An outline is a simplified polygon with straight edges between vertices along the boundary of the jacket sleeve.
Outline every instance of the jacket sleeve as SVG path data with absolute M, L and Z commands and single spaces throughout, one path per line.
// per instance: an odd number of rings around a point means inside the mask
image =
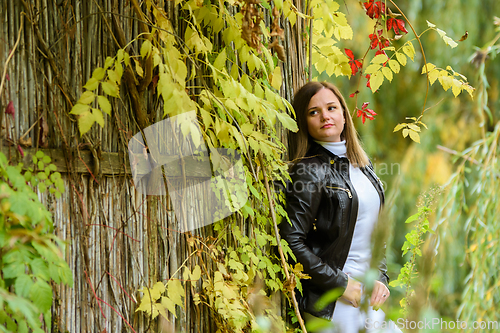
M 320 204 L 323 193 L 323 188 L 320 183 L 322 178 L 318 174 L 318 170 L 304 168 L 300 175 L 292 175 L 292 182 L 287 189 L 287 211 L 290 223 L 284 219 L 280 225 L 280 233 L 283 239 L 287 241 L 298 262 L 303 265 L 305 273 L 312 277 L 311 282 L 326 291 L 336 288 L 346 289 L 348 279 L 347 275 L 339 268 L 330 266 L 317 256 L 313 252 L 306 244 L 306 238 L 312 227 Z

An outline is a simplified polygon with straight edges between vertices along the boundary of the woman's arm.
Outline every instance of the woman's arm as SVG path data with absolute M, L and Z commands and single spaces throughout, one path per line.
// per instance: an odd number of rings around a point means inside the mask
M 287 190 L 287 211 L 290 223 L 284 219 L 280 225 L 280 235 L 287 241 L 297 260 L 303 265 L 305 273 L 311 276 L 313 283 L 326 291 L 336 288 L 341 288 L 345 290 L 348 284 L 348 276 L 340 269 L 326 264 L 322 259 L 315 255 L 312 251 L 306 244 L 306 238 L 311 229 L 321 202 L 323 191 L 321 184 L 324 172 L 319 165 L 311 164 L 307 164 L 292 175 L 292 183 Z

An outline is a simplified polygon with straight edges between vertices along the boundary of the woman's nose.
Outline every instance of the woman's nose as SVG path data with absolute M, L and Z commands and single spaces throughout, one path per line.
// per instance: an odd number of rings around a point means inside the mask
M 330 117 L 329 113 L 325 110 L 321 110 L 320 114 L 321 116 L 321 120 L 323 120 L 323 121 L 331 118 L 328 117 Z

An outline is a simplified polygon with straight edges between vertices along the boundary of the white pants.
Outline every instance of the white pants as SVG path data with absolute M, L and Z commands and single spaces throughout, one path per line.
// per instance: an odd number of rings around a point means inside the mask
M 386 320 L 384 311 L 380 310 L 375 311 L 370 305 L 366 312 L 352 306 L 352 305 L 341 298 L 337 300 L 335 310 L 331 321 L 333 326 L 332 328 L 322 330 L 318 333 L 357 333 L 361 331 L 368 333 L 402 333 L 402 332 L 393 321 Z

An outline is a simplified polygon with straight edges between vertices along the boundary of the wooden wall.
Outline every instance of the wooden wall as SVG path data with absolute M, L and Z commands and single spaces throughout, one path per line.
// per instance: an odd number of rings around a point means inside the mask
M 120 100 L 114 98 L 112 116 L 106 116 L 105 128 L 95 125 L 87 135 L 80 136 L 74 117 L 69 115 L 69 111 L 82 92 L 82 88 L 96 67 L 102 66 L 107 55 L 114 56 L 118 48 L 119 30 L 123 31 L 125 40 L 129 41 L 140 32 L 133 6 L 138 0 L 0 0 L 0 64 L 2 71 L 19 35 L 19 42 L 8 65 L 6 85 L 0 93 L 1 126 L 0 139 L 1 150 L 14 161 L 21 159 L 18 146 L 24 151 L 26 162 L 39 148 L 51 156 L 65 178 L 66 190 L 59 200 L 42 194 L 42 200 L 53 214 L 56 234 L 68 242 L 66 258 L 73 272 L 75 286 L 55 288 L 52 332 L 133 332 L 126 322 L 137 332 L 169 330 L 161 323 L 151 326 L 147 317 L 135 312 L 139 287 L 150 286 L 160 280 L 166 281 L 188 257 L 190 250 L 186 242 L 186 235 L 177 231 L 168 196 L 146 196 L 135 189 L 131 178 L 127 153 L 127 142 L 138 130 L 137 119 L 127 90 L 122 88 Z M 294 27 L 284 26 L 286 38 L 284 44 L 288 60 L 283 64 L 284 84 L 282 94 L 289 99 L 297 85 L 303 84 L 304 76 L 305 47 L 303 23 L 300 19 Z M 207 308 L 195 307 L 190 301 L 189 291 L 186 299 L 187 309 L 172 320 L 175 332 L 215 332 L 216 328 Z M 154 122 L 160 121 L 163 113 L 148 89 L 141 92 L 141 100 L 150 120 Z M 176 29 L 183 30 L 174 1 L 155 0 L 168 14 Z M 213 233 L 210 226 L 192 232 L 205 238 Z M 11 100 L 15 111 L 14 117 L 3 113 Z M 128 52 L 138 54 L 138 45 L 132 44 Z

